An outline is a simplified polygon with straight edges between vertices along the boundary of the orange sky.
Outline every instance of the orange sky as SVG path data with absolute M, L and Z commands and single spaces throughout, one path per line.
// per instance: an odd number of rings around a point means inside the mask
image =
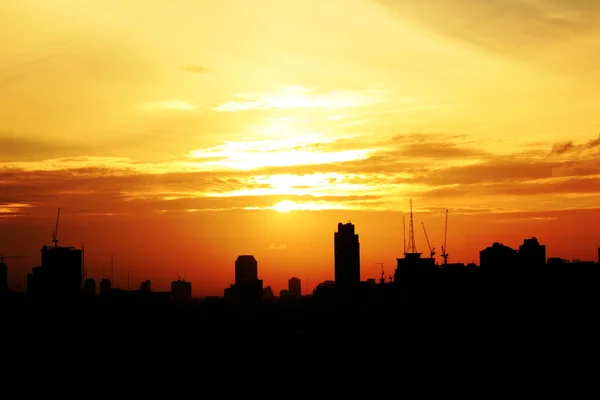
M 378 277 L 381 260 L 389 274 L 402 250 L 402 218 L 413 198 L 418 249 L 427 253 L 421 220 L 437 250 L 442 242 L 444 210 L 450 209 L 448 248 L 451 261 L 478 262 L 478 251 L 497 240 L 516 247 L 524 237 L 535 236 L 548 245 L 548 255 L 595 260 L 600 198 L 600 101 L 597 94 L 600 66 L 599 3 L 550 0 L 517 0 L 502 3 L 453 0 L 421 2 L 358 0 L 307 1 L 229 0 L 210 1 L 22 0 L 4 8 L 0 18 L 0 155 L 0 253 L 30 257 L 8 260 L 11 289 L 24 284 L 26 273 L 38 262 L 40 245 L 50 243 L 57 207 L 61 207 L 60 241 L 64 246 L 85 244 L 88 275 L 99 279 L 115 254 L 117 286 L 126 287 L 128 271 L 134 288 L 144 279 L 151 279 L 156 290 L 168 288 L 168 282 L 186 271 L 196 295 L 219 294 L 233 279 L 233 264 L 238 254 L 255 254 L 261 277 L 278 292 L 292 275 L 311 285 L 333 277 L 333 234 L 339 222 L 353 221 L 360 236 L 363 277 Z

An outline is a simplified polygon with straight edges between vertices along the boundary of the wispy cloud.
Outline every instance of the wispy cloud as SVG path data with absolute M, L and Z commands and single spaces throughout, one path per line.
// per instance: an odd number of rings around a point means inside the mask
M 308 135 L 302 137 L 280 140 L 265 140 L 234 142 L 229 142 L 212 148 L 195 150 L 188 154 L 189 159 L 202 162 L 208 168 L 222 168 L 244 170 L 249 170 L 264 167 L 269 167 L 307 165 L 316 165 L 357 160 L 367 158 L 372 149 L 359 149 L 331 151 L 327 149 L 319 150 L 315 146 L 335 142 L 335 140 L 317 135 Z
M 123 214 L 157 210 L 197 212 L 228 210 L 273 210 L 281 212 L 304 210 L 404 210 L 408 198 L 413 197 L 421 209 L 441 209 L 451 201 L 464 210 L 480 210 L 483 204 L 495 204 L 503 210 L 557 209 L 576 204 L 588 206 L 600 198 L 600 156 L 588 152 L 576 153 L 576 158 L 547 159 L 548 149 L 507 154 L 488 154 L 462 136 L 417 133 L 365 139 L 350 138 L 337 140 L 318 136 L 297 137 L 293 139 L 231 142 L 198 150 L 178 160 L 152 163 L 117 157 L 74 157 L 31 162 L 0 163 L 0 183 L 4 189 L 0 196 L 0 209 L 4 215 L 23 215 L 27 204 L 26 212 L 35 214 L 38 205 L 71 204 L 79 214 Z M 582 145 L 572 145 L 595 148 L 594 139 Z
M 600 149 L 600 134 L 598 137 L 590 140 L 586 143 L 582 144 L 576 144 L 572 141 L 563 142 L 554 144 L 548 156 L 559 156 L 567 154 L 579 153 L 592 150 L 596 150 Z
M 266 248 L 269 250 L 284 250 L 288 249 L 288 248 L 287 244 L 282 244 L 272 243 Z
M 244 93 L 236 94 L 235 97 L 241 99 L 238 101 L 232 101 L 219 105 L 213 109 L 217 111 L 228 112 L 233 112 L 258 109 L 293 109 L 312 108 L 337 109 L 368 106 L 374 104 L 385 103 L 387 91 L 376 90 L 354 91 L 339 91 L 317 92 L 313 89 L 300 86 L 294 86 L 283 89 L 279 92 L 273 93 Z
M 165 101 L 161 101 L 142 104 L 139 107 L 140 110 L 145 112 L 160 111 L 190 111 L 196 109 L 196 106 L 182 100 L 167 100 Z

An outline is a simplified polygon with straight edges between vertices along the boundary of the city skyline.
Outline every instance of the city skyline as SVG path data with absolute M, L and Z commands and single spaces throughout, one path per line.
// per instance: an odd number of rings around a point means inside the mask
M 496 240 L 515 247 L 526 237 L 536 236 L 548 246 L 548 257 L 594 260 L 600 217 L 600 146 L 597 87 L 600 58 L 596 53 L 600 7 L 594 3 L 551 0 L 516 0 L 506 4 L 452 0 L 440 2 L 396 2 L 387 0 L 246 2 L 242 0 L 151 2 L 22 0 L 0 14 L 0 36 L 4 43 L 0 72 L 0 253 L 29 257 L 10 260 L 10 281 L 25 286 L 24 275 L 37 261 L 41 244 L 50 242 L 57 207 L 65 210 L 59 240 L 67 246 L 85 245 L 88 270 L 98 280 L 114 253 L 116 284 L 150 279 L 156 289 L 166 289 L 178 272 L 186 271 L 196 293 L 217 294 L 233 280 L 232 261 L 240 254 L 254 254 L 261 264 L 261 278 L 277 291 L 295 274 L 312 286 L 334 275 L 329 226 L 352 220 L 361 232 L 361 277 L 379 277 L 380 261 L 391 267 L 402 251 L 402 217 L 414 198 L 416 246 L 420 250 L 427 248 L 420 222 L 425 224 L 430 240 L 440 256 L 445 210 L 449 209 L 448 244 L 449 262 L 477 262 L 478 252 Z
M 117 268 L 115 274 L 115 256 L 111 253 L 109 266 L 101 266 L 101 276 L 97 275 L 98 269 L 93 265 L 90 272 L 89 265 L 84 255 L 84 247 L 66 246 L 59 245 L 58 235 L 52 234 L 54 244 L 48 247 L 54 247 L 71 248 L 78 251 L 83 262 L 80 276 L 82 282 L 88 278 L 95 280 L 98 292 L 101 280 L 106 279 L 110 282 L 111 287 L 123 290 L 131 290 L 133 282 L 133 290 L 137 290 L 143 285 L 152 283 L 152 287 L 160 292 L 165 292 L 171 290 L 175 281 L 192 282 L 193 279 L 206 283 L 206 277 L 199 275 L 197 270 L 190 269 L 192 279 L 188 279 L 188 269 L 176 268 L 176 277 L 155 280 L 152 276 L 131 276 L 130 268 Z M 376 268 L 371 267 L 362 260 L 358 248 L 359 234 L 355 232 L 356 226 L 351 222 L 338 222 L 331 248 L 333 257 L 330 267 L 331 271 L 320 271 L 320 279 L 310 275 L 300 279 L 302 283 L 300 288 L 303 295 L 312 293 L 316 286 L 323 282 L 330 281 L 337 281 L 336 263 L 338 234 L 355 236 L 356 246 L 356 261 L 350 261 L 346 259 L 340 259 L 342 265 L 357 263 L 358 269 L 356 277 L 352 278 L 353 272 L 348 277 L 352 281 L 358 279 L 364 283 L 368 280 L 379 281 L 383 267 L 386 281 L 393 276 L 396 266 L 396 258 L 403 258 L 405 253 L 413 253 L 407 241 L 395 259 L 388 262 L 375 262 Z M 260 285 L 264 288 L 268 286 L 276 293 L 289 290 L 289 280 L 298 275 L 294 271 L 290 271 L 284 283 L 264 279 L 265 274 L 261 270 L 261 263 L 252 255 L 238 255 L 232 266 L 230 273 L 225 273 L 232 276 L 232 280 L 220 288 L 210 285 L 201 285 L 201 289 L 193 288 L 191 293 L 193 298 L 216 297 L 222 297 L 223 290 L 239 281 L 238 272 L 238 261 L 246 257 L 251 257 L 258 266 L 254 265 L 253 279 L 260 279 Z M 29 264 L 32 259 L 28 256 L 19 255 L 15 256 L 4 253 L 0 253 L 6 259 L 5 264 L 11 264 L 8 268 L 8 290 L 19 291 L 26 290 L 28 285 L 23 278 L 18 277 L 24 270 L 26 275 L 42 263 Z M 478 251 L 477 258 L 467 262 L 459 260 L 449 259 L 449 264 L 480 264 L 480 252 L 499 244 L 516 250 L 529 241 L 538 241 L 537 236 L 522 237 L 520 242 L 516 244 L 508 244 L 501 240 L 494 240 L 488 243 Z M 547 259 L 562 259 L 570 261 L 600 262 L 600 247 L 596 246 L 593 257 L 572 259 L 556 253 L 551 250 L 548 253 L 544 250 Z M 429 249 L 424 247 L 422 242 L 420 248 L 414 248 L 423 258 L 430 258 Z M 444 261 L 442 255 L 433 256 L 434 263 L 441 267 Z M 407 223 L 403 232 L 409 241 L 410 223 Z M 16 260 L 17 269 L 12 265 Z M 546 243 L 542 242 L 544 249 L 546 249 Z M 47 246 L 43 245 L 42 254 Z M 165 270 L 172 270 L 172 265 Z M 426 245 L 430 245 L 425 237 Z

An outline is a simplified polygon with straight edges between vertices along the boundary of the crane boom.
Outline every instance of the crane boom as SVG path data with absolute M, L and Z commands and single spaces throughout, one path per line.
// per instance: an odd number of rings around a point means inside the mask
M 60 208 L 58 208 L 57 216 L 56 221 L 55 230 L 52 236 L 53 236 L 52 242 L 53 241 L 55 247 L 58 247 L 58 238 L 57 233 L 58 235 L 59 220 L 60 212 Z
M 434 258 L 435 252 L 435 247 L 433 248 L 431 247 L 426 230 L 426 229 L 423 222 L 421 222 L 427 243 L 430 253 L 430 258 Z
M 448 258 L 447 247 L 446 243 L 447 239 L 447 235 L 448 215 L 448 211 L 446 208 L 445 219 L 445 223 L 444 238 L 444 242 L 442 246 L 442 254 L 444 264 L 447 264 Z
M 0 254 L 0 264 L 2 264 L 4 260 L 4 259 L 13 258 L 26 258 L 27 256 L 20 255 L 14 256 L 6 256 L 2 254 Z

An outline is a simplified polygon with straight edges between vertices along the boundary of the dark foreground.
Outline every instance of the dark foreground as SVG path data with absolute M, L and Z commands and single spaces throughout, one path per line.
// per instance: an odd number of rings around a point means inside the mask
M 570 396 L 583 390 L 593 396 L 597 391 L 596 379 L 600 338 L 595 316 L 556 320 L 527 317 L 480 320 L 415 320 L 394 317 L 392 313 L 368 314 L 346 311 L 263 308 L 246 312 L 203 306 L 126 306 L 94 305 L 65 308 L 13 304 L 2 309 L 3 352 L 2 398 L 60 398 L 195 399 L 392 398 L 435 395 L 449 397 L 473 395 L 481 398 L 505 393 L 511 396 L 554 394 L 566 389 Z

